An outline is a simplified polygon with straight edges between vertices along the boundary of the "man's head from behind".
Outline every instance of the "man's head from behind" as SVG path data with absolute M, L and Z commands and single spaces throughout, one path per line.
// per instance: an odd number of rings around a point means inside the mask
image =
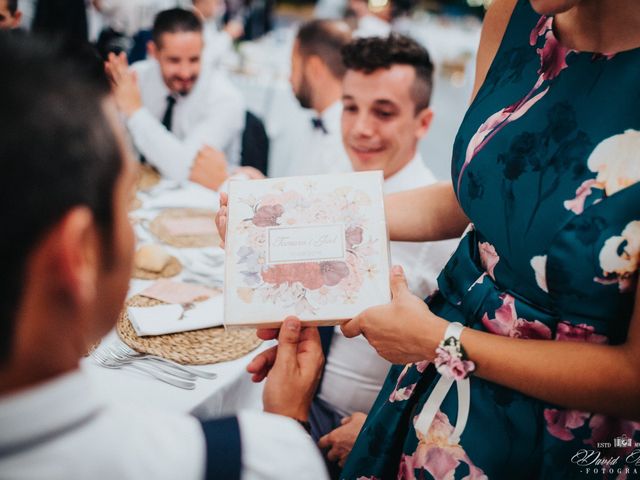
M 343 48 L 343 59 L 347 70 L 343 82 L 343 102 L 342 133 L 344 145 L 355 171 L 374 170 L 383 170 L 386 179 L 410 162 L 416 152 L 418 142 L 427 131 L 432 118 L 432 112 L 429 107 L 432 85 L 433 66 L 427 51 L 415 41 L 403 36 L 393 34 L 386 38 L 363 38 L 355 40 Z
M 149 55 L 157 59 L 160 66 L 163 79 L 167 87 L 171 92 L 186 95 L 192 90 L 200 73 L 202 52 L 204 47 L 201 22 L 193 12 L 183 9 L 175 8 L 159 12 L 155 19 L 152 31 L 152 40 L 148 46 Z
M 100 61 L 96 58 L 81 63 L 34 39 L 0 34 L 0 54 L 7 72 L 0 77 L 4 105 L 0 112 L 0 168 L 4 185 L 0 191 L 0 224 L 4 226 L 0 238 L 3 266 L 0 276 L 0 391 L 12 388 L 11 372 L 21 368 L 26 377 L 23 382 L 56 374 L 72 367 L 87 342 L 94 342 L 112 327 L 125 295 L 130 274 L 133 236 L 127 217 L 128 187 L 134 175 L 131 160 L 124 155 L 124 138 Z
M 7 29 L 13 29 L 19 27 L 21 22 L 22 12 L 18 8 L 18 0 L 0 0 L 0 29 L 4 30 Z
M 327 82 L 339 84 L 345 72 L 345 68 L 342 61 L 341 50 L 351 39 L 351 31 L 347 24 L 341 21 L 329 20 L 313 20 L 302 25 L 299 30 L 292 50 L 291 71 L 290 82 L 294 93 L 303 108 L 314 108 L 314 97 L 320 89 L 327 88 Z

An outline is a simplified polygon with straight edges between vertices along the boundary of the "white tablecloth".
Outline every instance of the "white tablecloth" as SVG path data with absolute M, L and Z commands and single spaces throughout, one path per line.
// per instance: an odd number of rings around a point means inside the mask
M 245 368 L 250 360 L 261 351 L 269 347 L 274 342 L 265 342 L 259 348 L 236 360 L 198 368 L 217 373 L 217 379 L 208 380 L 198 377 L 195 390 L 185 390 L 166 384 L 146 375 L 127 368 L 115 370 L 102 367 L 89 357 L 81 360 L 81 368 L 87 373 L 94 387 L 107 402 L 121 402 L 194 414 L 202 420 L 232 413 L 242 409 L 262 409 L 262 384 L 253 384 Z M 161 212 L 160 207 L 196 207 L 214 209 L 218 204 L 218 197 L 216 193 L 189 182 L 179 186 L 175 183 L 163 180 L 150 194 L 138 194 L 144 207 L 131 213 L 132 217 L 151 219 Z M 189 265 L 196 265 L 200 271 L 203 265 L 198 262 L 198 256 L 203 254 L 203 249 L 182 249 L 164 246 L 173 255 L 179 258 L 183 264 L 183 271 L 177 279 L 188 273 Z M 132 280 L 128 296 L 132 296 L 154 282 L 141 280 Z M 136 231 L 139 242 L 146 243 L 155 239 L 138 224 Z M 224 267 L 220 265 L 209 271 L 213 280 L 221 279 Z M 120 341 L 113 330 L 102 340 L 103 345 Z M 223 255 L 223 251 L 217 247 L 209 247 L 207 253 Z M 147 204 L 155 208 L 145 210 Z M 162 192 L 156 196 L 153 192 Z

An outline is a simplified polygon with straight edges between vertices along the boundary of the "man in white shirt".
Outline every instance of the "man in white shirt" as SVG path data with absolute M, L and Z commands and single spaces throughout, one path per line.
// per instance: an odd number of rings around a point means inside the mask
M 224 27 L 220 27 L 220 22 L 225 10 L 224 0 L 193 0 L 193 7 L 196 12 L 201 15 L 203 24 L 203 32 L 205 43 L 205 50 L 203 55 L 210 64 L 217 65 L 226 53 L 230 53 L 233 49 L 233 41 L 242 37 L 244 30 L 242 23 L 236 20 L 230 20 Z
M 222 163 L 226 159 L 230 165 L 237 165 L 239 161 L 241 134 L 244 126 L 245 110 L 241 95 L 219 71 L 202 64 L 203 45 L 202 24 L 193 12 L 180 9 L 171 9 L 159 13 L 154 21 L 153 40 L 149 45 L 150 59 L 136 63 L 129 70 L 124 55 L 110 55 L 106 68 L 112 80 L 114 95 L 119 109 L 126 119 L 127 128 L 137 149 L 147 162 L 156 167 L 163 176 L 177 181 L 198 180 L 198 170 L 208 163 L 201 158 L 203 149 L 212 148 L 221 154 L 215 157 L 204 155 L 206 161 Z
M 343 49 L 343 57 L 347 70 L 343 83 L 342 137 L 354 171 L 382 170 L 385 180 L 382 188 L 386 194 L 412 189 L 434 183 L 436 179 L 424 163 L 417 149 L 418 143 L 428 130 L 434 113 L 429 107 L 432 85 L 432 64 L 427 51 L 416 42 L 406 37 L 393 34 L 385 38 L 363 38 L 355 40 Z M 326 330 L 320 329 L 327 359 L 322 382 L 313 405 L 311 421 L 314 435 L 327 434 L 319 440 L 321 447 L 330 449 L 327 457 L 331 460 L 344 460 L 349 452 L 344 449 L 344 443 L 353 442 L 384 381 L 390 364 L 379 356 L 363 337 L 348 339 L 343 336 L 339 328 L 334 328 L 328 340 Z M 436 278 L 458 243 L 453 241 L 423 243 L 390 242 L 391 262 L 403 266 L 410 289 L 419 296 L 428 296 L 436 287 Z
M 351 31 L 346 23 L 336 20 L 312 20 L 302 25 L 298 32 L 292 49 L 290 82 L 295 96 L 302 107 L 313 110 L 315 116 L 309 124 L 308 135 L 299 143 L 300 147 L 291 157 L 286 175 L 308 175 L 330 173 L 338 173 L 351 171 L 351 165 L 342 144 L 340 131 L 342 80 L 345 70 L 341 56 L 341 48 L 351 40 Z
M 279 350 L 264 390 L 264 409 L 272 413 L 248 412 L 224 419 L 201 422 L 188 415 L 108 404 L 98 397 L 78 367 L 81 356 L 112 327 L 125 298 L 132 265 L 134 237 L 127 213 L 135 181 L 136 162 L 127 150 L 124 131 L 118 121 L 117 110 L 99 64 L 93 70 L 89 58 L 77 63 L 37 40 L 0 34 L 0 56 L 6 69 L 4 80 L 5 108 L 0 110 L 0 129 L 8 135 L 0 145 L 0 164 L 5 185 L 0 190 L 0 222 L 6 226 L 0 241 L 4 261 L 0 279 L 0 477 L 63 479 L 209 479 L 324 479 L 326 474 L 317 448 L 295 419 L 304 424 L 323 360 L 316 329 L 302 327 L 296 317 L 287 318 L 281 331 Z

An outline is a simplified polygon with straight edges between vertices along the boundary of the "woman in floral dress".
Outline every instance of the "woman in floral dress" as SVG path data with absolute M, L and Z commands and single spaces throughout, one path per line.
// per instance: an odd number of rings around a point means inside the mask
M 392 276 L 393 303 L 368 310 L 342 327 L 346 336 L 364 334 L 381 355 L 395 363 L 346 463 L 342 478 L 415 479 L 640 478 L 640 307 L 635 304 L 640 248 L 640 6 L 636 0 L 495 0 L 486 18 L 479 54 L 476 95 L 463 121 L 453 149 L 452 183 L 389 197 L 387 208 L 392 240 L 435 240 L 460 234 L 469 221 L 472 225 L 439 278 L 439 292 L 426 304 L 408 291 L 401 271 Z M 464 324 L 460 340 L 470 361 L 475 362 L 467 396 L 459 381 L 443 393 L 433 359 L 449 321 Z M 426 430 L 420 419 L 425 411 L 433 412 Z

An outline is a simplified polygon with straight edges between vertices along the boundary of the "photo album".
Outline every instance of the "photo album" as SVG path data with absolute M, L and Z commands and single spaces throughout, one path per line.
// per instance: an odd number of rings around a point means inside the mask
M 382 171 L 229 182 L 228 220 L 225 244 L 226 249 L 224 301 L 224 322 L 226 326 L 246 326 L 275 327 L 290 314 L 315 325 L 334 325 L 350 319 L 369 307 L 390 302 L 388 239 L 382 192 Z

